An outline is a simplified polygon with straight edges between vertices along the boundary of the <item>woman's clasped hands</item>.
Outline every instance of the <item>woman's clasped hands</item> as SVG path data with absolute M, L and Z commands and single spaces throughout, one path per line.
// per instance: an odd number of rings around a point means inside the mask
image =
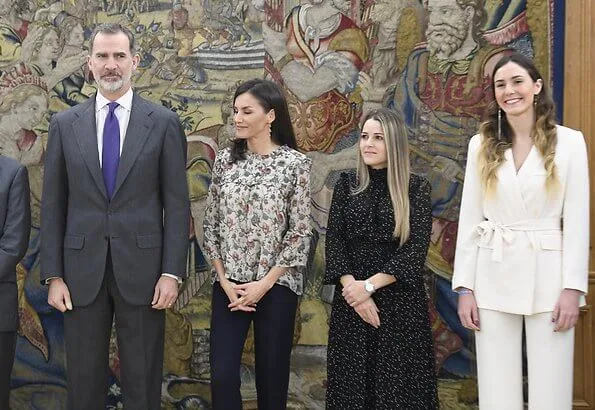
M 228 280 L 220 284 L 228 297 L 230 302 L 228 308 L 232 311 L 256 312 L 257 304 L 272 287 L 265 278 L 260 280 L 246 283 L 236 284 Z
M 380 325 L 379 310 L 370 293 L 366 291 L 364 281 L 354 279 L 343 286 L 342 295 L 348 304 L 352 307 L 361 318 L 365 322 L 377 329 Z

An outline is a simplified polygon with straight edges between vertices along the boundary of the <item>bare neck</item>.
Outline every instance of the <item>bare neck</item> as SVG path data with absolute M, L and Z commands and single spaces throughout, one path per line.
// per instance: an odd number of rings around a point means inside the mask
M 247 139 L 247 146 L 248 150 L 256 154 L 261 155 L 268 155 L 278 147 L 272 140 L 269 136 L 262 136 L 260 137 L 255 137 Z
M 532 138 L 531 137 L 535 122 L 535 116 L 534 112 L 530 112 L 519 116 L 507 116 L 508 123 L 509 123 L 513 132 L 512 141 L 513 144 L 520 144 L 529 142 Z

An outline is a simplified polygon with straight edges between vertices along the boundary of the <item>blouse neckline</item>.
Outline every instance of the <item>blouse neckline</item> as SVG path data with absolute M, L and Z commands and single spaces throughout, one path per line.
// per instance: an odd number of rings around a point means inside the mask
M 285 146 L 286 145 L 282 145 L 278 146 L 269 153 L 267 154 L 259 154 L 249 150 L 248 148 L 246 151 L 246 155 L 257 159 L 265 159 L 272 158 L 278 155 L 282 150 Z

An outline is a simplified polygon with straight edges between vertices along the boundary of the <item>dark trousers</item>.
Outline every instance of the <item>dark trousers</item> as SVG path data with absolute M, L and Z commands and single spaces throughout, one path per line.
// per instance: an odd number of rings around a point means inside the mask
M 10 380 L 14 359 L 16 343 L 16 331 L 4 331 L 0 333 L 0 409 L 9 409 Z
M 90 305 L 81 307 L 76 306 L 72 311 L 67 311 L 64 315 L 68 387 L 68 410 L 105 410 L 108 390 L 108 375 L 109 343 L 114 314 L 119 352 L 121 381 L 124 410 L 160 410 L 164 339 L 165 315 L 163 310 L 153 310 L 150 305 L 137 306 L 127 303 L 120 294 L 113 273 L 110 256 L 108 251 L 108 261 L 102 286 L 96 298 Z
M 212 306 L 210 352 L 212 405 L 214 410 L 242 410 L 240 390 L 240 369 L 242 352 L 250 324 L 254 323 L 255 369 L 256 385 L 259 410 L 281 410 L 286 408 L 289 379 L 290 358 L 293 338 L 295 317 L 297 306 L 297 295 L 285 286 L 276 285 L 259 301 L 255 312 L 231 312 L 227 306 L 230 302 L 218 282 L 214 282 L 212 294 Z

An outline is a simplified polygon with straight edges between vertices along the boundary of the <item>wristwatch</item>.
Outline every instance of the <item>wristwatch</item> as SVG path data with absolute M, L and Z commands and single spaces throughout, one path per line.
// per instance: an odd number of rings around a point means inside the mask
M 369 293 L 371 294 L 375 292 L 375 288 L 374 284 L 369 281 L 367 278 L 364 282 L 365 290 Z

